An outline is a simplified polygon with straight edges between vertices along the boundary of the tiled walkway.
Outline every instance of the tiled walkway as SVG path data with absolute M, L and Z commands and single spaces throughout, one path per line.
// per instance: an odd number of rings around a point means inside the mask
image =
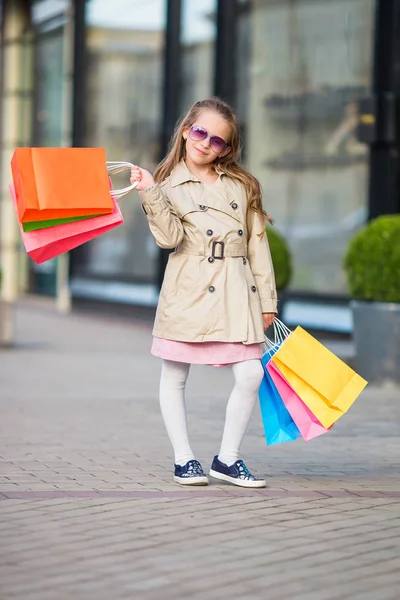
M 172 482 L 172 454 L 159 414 L 157 395 L 160 362 L 149 355 L 151 332 L 149 324 L 96 316 L 59 316 L 51 309 L 25 302 L 17 308 L 17 346 L 0 352 L 0 600 L 56 600 L 181 599 L 356 600 L 399 600 L 400 588 L 400 390 L 368 387 L 350 411 L 328 434 L 309 443 L 299 442 L 266 448 L 259 414 L 256 410 L 243 446 L 243 458 L 256 473 L 267 477 L 268 489 L 251 491 L 214 483 L 207 488 L 184 489 Z M 230 369 L 193 367 L 188 384 L 189 423 L 192 445 L 206 468 L 219 446 L 227 395 L 233 382 Z

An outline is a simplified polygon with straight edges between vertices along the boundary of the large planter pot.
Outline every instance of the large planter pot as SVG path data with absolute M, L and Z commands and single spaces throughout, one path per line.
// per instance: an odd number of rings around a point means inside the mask
M 400 384 L 400 304 L 394 303 L 352 301 L 351 305 L 353 313 L 355 346 L 356 352 L 356 371 L 371 383 L 380 384 L 387 382 Z

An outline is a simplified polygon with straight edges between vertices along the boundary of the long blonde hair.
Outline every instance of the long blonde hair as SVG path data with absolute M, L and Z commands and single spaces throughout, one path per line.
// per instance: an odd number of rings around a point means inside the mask
M 247 194 L 248 202 L 246 218 L 249 222 L 250 211 L 255 211 L 260 217 L 263 224 L 266 219 L 273 224 L 272 218 L 264 210 L 262 204 L 262 193 L 259 181 L 236 162 L 240 159 L 241 147 L 240 130 L 238 120 L 233 110 L 227 103 L 216 97 L 212 97 L 195 103 L 177 124 L 169 146 L 168 154 L 160 163 L 156 169 L 154 176 L 155 182 L 160 183 L 165 180 L 180 161 L 185 158 L 185 140 L 182 133 L 194 124 L 203 110 L 212 110 L 221 116 L 229 124 L 231 131 L 231 136 L 228 142 L 230 150 L 227 155 L 216 158 L 213 165 L 216 172 L 225 174 L 230 177 L 239 181 L 244 185 Z

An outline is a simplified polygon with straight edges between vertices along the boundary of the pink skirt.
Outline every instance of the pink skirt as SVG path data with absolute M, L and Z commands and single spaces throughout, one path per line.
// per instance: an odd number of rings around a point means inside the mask
M 167 360 L 195 364 L 201 364 L 220 367 L 247 360 L 257 359 L 261 359 L 261 345 L 258 343 L 246 345 L 240 342 L 187 342 L 177 341 L 154 337 L 152 345 L 151 352 L 154 356 Z

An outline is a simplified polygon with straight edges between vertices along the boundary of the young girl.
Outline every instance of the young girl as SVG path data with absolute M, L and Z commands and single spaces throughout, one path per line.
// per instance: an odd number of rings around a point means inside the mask
M 137 182 L 150 229 L 160 247 L 174 249 L 169 258 L 159 299 L 153 332 L 152 354 L 162 358 L 160 393 L 161 412 L 175 455 L 175 482 L 185 485 L 207 485 L 208 479 L 189 445 L 186 419 L 185 386 L 191 364 L 232 365 L 235 384 L 227 404 L 225 425 L 219 454 L 215 456 L 209 474 L 214 478 L 245 487 L 265 487 L 265 481 L 253 476 L 239 457 L 239 449 L 256 400 L 263 375 L 260 344 L 264 339 L 264 332 L 273 322 L 277 307 L 274 273 L 265 231 L 265 219 L 270 217 L 262 209 L 261 190 L 258 181 L 237 163 L 240 151 L 239 124 L 231 108 L 218 98 L 211 98 L 194 104 L 177 127 L 168 154 L 155 171 L 154 177 L 147 171 L 136 165 L 131 172 L 131 183 Z

